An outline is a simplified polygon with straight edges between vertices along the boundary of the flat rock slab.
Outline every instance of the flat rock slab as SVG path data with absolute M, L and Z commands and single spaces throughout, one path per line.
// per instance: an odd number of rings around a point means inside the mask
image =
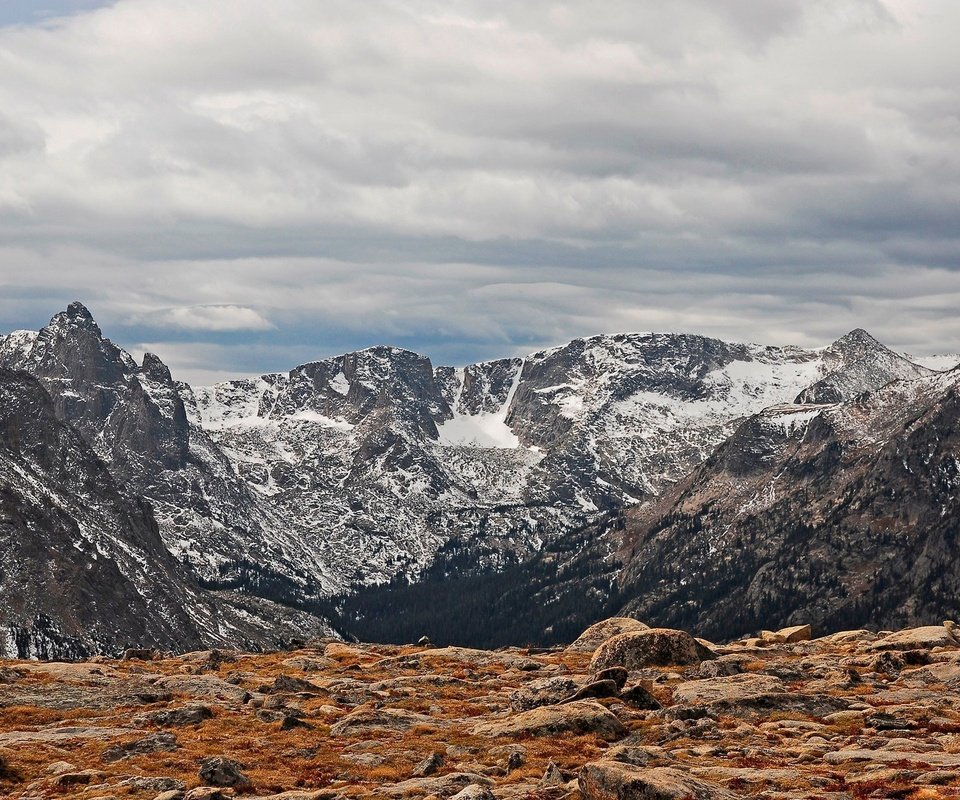
M 162 688 L 174 693 L 187 695 L 191 697 L 202 698 L 209 701 L 225 701 L 231 704 L 243 704 L 250 695 L 247 691 L 233 684 L 227 682 L 215 676 L 205 675 L 199 676 L 171 676 L 160 678 L 154 685 L 158 688 Z
M 848 708 L 848 702 L 842 698 L 818 694 L 807 694 L 788 691 L 782 681 L 770 675 L 739 674 L 731 676 L 704 679 L 678 684 L 674 689 L 674 698 L 677 703 L 689 707 L 706 707 L 716 711 L 758 714 L 774 711 L 794 711 L 821 716 Z
M 428 725 L 434 728 L 443 722 L 426 715 L 400 709 L 380 708 L 382 709 L 359 709 L 347 715 L 332 726 L 329 733 L 333 736 L 349 736 L 366 735 L 372 732 L 383 731 L 404 732 L 418 725 Z
M 701 780 L 682 770 L 666 767 L 647 769 L 627 765 L 620 762 L 602 760 L 584 765 L 579 776 L 579 789 L 584 800 L 734 800 L 734 794 L 714 784 Z
M 379 795 L 404 797 L 415 794 L 429 794 L 447 797 L 463 790 L 468 786 L 475 785 L 484 787 L 493 785 L 493 781 L 486 777 L 475 773 L 465 772 L 456 772 L 436 777 L 414 778 L 398 783 L 381 787 L 374 792 Z
M 593 733 L 609 741 L 615 741 L 629 733 L 619 718 L 599 703 L 592 701 L 576 701 L 559 706 L 545 706 L 520 713 L 504 719 L 481 722 L 472 729 L 475 735 L 494 737 L 539 736 L 552 736 L 566 733 L 577 734 Z
M 81 739 L 92 739 L 107 740 L 137 733 L 146 735 L 147 731 L 129 728 L 109 727 L 66 727 L 37 730 L 39 731 L 11 731 L 0 733 L 0 746 L 6 746 L 18 744 L 60 742 Z
M 943 625 L 938 626 L 926 626 L 899 631 L 891 634 L 871 644 L 868 648 L 873 651 L 930 649 L 937 647 L 959 648 L 960 644 Z
M 500 651 L 490 651 L 453 646 L 427 649 L 420 652 L 406 655 L 389 657 L 376 663 L 381 666 L 392 664 L 412 666 L 410 667 L 445 665 L 451 662 L 460 662 L 467 666 L 481 667 L 483 666 L 498 665 L 521 670 L 528 670 L 541 666 L 537 661 L 515 653 Z
M 960 767 L 960 754 L 954 754 L 931 752 L 922 753 L 910 751 L 881 749 L 876 750 L 864 749 L 851 749 L 825 753 L 823 759 L 826 763 L 835 765 L 859 762 L 885 763 L 906 762 L 941 767 Z

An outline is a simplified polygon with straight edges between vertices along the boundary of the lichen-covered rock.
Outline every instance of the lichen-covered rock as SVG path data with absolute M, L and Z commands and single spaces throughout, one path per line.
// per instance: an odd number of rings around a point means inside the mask
M 579 776 L 579 789 L 584 800 L 732 800 L 736 796 L 720 787 L 692 777 L 688 772 L 672 768 L 641 768 L 615 761 L 602 760 L 584 765 Z
M 696 641 L 691 635 L 683 631 L 658 628 L 619 634 L 608 639 L 598 647 L 591 662 L 591 669 L 598 670 L 614 666 L 621 666 L 629 670 L 652 666 L 678 666 L 698 664 L 705 660 L 716 658 L 716 654 Z
M 586 700 L 561 705 L 540 707 L 500 720 L 484 721 L 473 727 L 474 735 L 494 737 L 509 736 L 555 736 L 567 733 L 578 734 L 593 733 L 611 742 L 626 735 L 627 730 L 619 718 L 599 703 Z

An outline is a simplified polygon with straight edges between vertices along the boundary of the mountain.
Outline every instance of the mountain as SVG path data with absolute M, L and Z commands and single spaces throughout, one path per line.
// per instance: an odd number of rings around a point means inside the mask
M 675 487 L 714 456 L 734 439 L 764 409 L 798 403 L 804 414 L 831 404 L 844 407 L 894 381 L 926 381 L 935 373 L 893 352 L 859 329 L 820 350 L 732 343 L 688 334 L 625 334 L 594 336 L 530 355 L 458 367 L 434 366 L 428 357 L 395 347 L 376 347 L 304 364 L 290 371 L 197 388 L 175 381 L 160 359 L 148 353 L 140 364 L 104 336 L 88 309 L 75 302 L 38 332 L 17 332 L 0 339 L 0 366 L 28 373 L 48 395 L 55 419 L 75 432 L 125 497 L 144 506 L 183 584 L 208 592 L 229 590 L 317 613 L 339 616 L 345 633 L 404 613 L 412 626 L 469 601 L 459 589 L 468 580 L 476 593 L 495 598 L 503 618 L 498 635 L 531 636 L 538 626 L 566 636 L 588 614 L 605 614 L 619 601 L 620 549 L 643 516 L 675 496 Z M 446 607 L 423 611 L 424 590 L 450 594 Z M 135 576 L 130 564 L 119 564 L 121 574 Z M 407 602 L 422 610 L 408 615 Z
M 196 389 L 190 415 L 227 456 L 258 501 L 265 520 L 275 520 L 324 566 L 316 577 L 327 594 L 402 577 L 416 580 L 454 551 L 468 550 L 472 570 L 499 569 L 530 557 L 567 532 L 580 528 L 597 514 L 654 498 L 708 456 L 743 418 L 770 405 L 790 401 L 813 384 L 832 379 L 843 395 L 866 390 L 885 380 L 928 372 L 869 339 L 855 348 L 843 340 L 823 351 L 732 344 L 699 336 L 672 334 L 623 334 L 582 339 L 529 356 L 470 365 L 464 368 L 434 367 L 426 357 L 397 348 L 379 347 L 303 365 L 290 372 Z M 302 559 L 304 572 L 315 567 Z
M 891 626 L 934 621 L 960 613 L 960 393 L 960 368 L 910 381 L 899 381 L 846 402 L 827 405 L 789 405 L 771 408 L 747 420 L 722 446 L 675 489 L 651 505 L 628 513 L 626 566 L 621 577 L 621 591 L 630 598 L 625 611 L 667 625 L 684 618 L 706 636 L 724 637 L 731 631 L 802 620 L 822 627 Z
M 256 646 L 267 642 L 274 644 L 308 628 L 306 619 L 256 600 L 205 593 L 165 548 L 148 504 L 124 491 L 78 431 L 60 420 L 54 402 L 38 381 L 25 373 L 0 369 L 0 656 L 58 658 L 75 657 L 97 652 L 116 653 L 131 645 L 180 650 L 222 644 Z

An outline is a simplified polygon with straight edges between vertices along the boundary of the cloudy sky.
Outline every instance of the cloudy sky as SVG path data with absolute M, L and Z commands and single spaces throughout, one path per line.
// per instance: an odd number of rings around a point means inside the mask
M 71 299 L 83 299 L 112 338 L 135 351 L 155 350 L 184 378 L 198 382 L 292 366 L 305 360 L 382 342 L 410 347 L 448 364 L 507 355 L 603 331 L 681 330 L 770 343 L 825 344 L 853 327 L 864 326 L 892 346 L 920 354 L 960 351 L 960 60 L 955 54 L 960 4 L 954 0 L 603 0 L 589 2 L 420 0 L 1 0 L 0 5 L 0 330 L 40 326 Z

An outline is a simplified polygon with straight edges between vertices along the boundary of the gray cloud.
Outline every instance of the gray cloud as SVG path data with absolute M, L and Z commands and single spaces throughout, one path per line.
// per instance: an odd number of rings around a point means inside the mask
M 733 338 L 820 344 L 860 324 L 897 346 L 924 352 L 960 350 L 960 331 L 948 300 L 959 300 L 960 64 L 954 54 L 960 7 L 948 0 L 686 0 L 671 4 L 609 0 L 596 4 L 476 2 L 306 2 L 302 0 L 121 0 L 100 9 L 41 24 L 0 29 L 0 319 L 6 326 L 37 325 L 67 299 L 84 298 L 121 341 L 165 349 L 191 379 L 291 366 L 293 361 L 389 339 L 452 362 L 501 355 L 603 330 L 684 328 Z

